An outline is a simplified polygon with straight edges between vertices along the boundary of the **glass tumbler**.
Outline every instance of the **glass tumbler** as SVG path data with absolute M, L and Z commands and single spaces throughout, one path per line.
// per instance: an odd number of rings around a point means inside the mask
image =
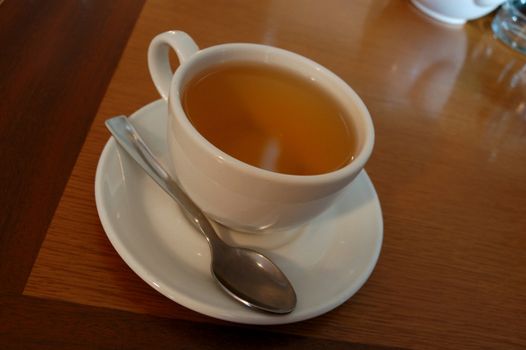
M 526 0 L 507 0 L 498 12 L 492 22 L 492 29 L 496 37 L 514 49 L 526 54 Z

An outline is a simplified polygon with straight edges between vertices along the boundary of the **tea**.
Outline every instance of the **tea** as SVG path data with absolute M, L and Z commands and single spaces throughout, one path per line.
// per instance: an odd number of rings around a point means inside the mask
M 299 175 L 312 175 L 326 173 L 339 169 L 351 161 L 356 148 L 355 135 L 349 124 L 345 119 L 344 110 L 335 100 L 309 79 L 284 70 L 262 64 L 240 63 L 230 63 L 214 67 L 201 73 L 190 81 L 183 92 L 183 108 L 194 127 L 211 143 L 226 153 L 239 160 L 257 167 L 280 173 Z

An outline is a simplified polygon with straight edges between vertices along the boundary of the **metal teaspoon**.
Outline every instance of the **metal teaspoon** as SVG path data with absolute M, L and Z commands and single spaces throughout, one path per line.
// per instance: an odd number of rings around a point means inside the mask
M 178 203 L 195 227 L 207 238 L 211 251 L 211 269 L 212 275 L 221 287 L 232 297 L 248 307 L 278 314 L 284 314 L 292 312 L 296 305 L 296 294 L 290 282 L 280 269 L 269 259 L 260 253 L 250 249 L 230 246 L 222 241 L 204 214 L 170 176 L 155 157 L 132 125 L 125 116 L 118 116 L 107 120 L 105 124 L 120 145 L 146 172 L 166 192 Z

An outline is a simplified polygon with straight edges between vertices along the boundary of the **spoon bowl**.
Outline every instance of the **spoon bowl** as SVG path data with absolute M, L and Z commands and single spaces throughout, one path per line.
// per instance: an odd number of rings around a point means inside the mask
M 249 307 L 258 304 L 257 308 L 268 312 L 281 313 L 289 313 L 294 309 L 296 301 L 296 296 L 293 290 L 281 271 L 273 262 L 260 253 L 251 249 L 230 247 L 230 248 L 220 252 L 221 256 L 216 257 L 216 250 L 213 254 L 212 271 L 213 276 L 222 288 L 235 299 Z

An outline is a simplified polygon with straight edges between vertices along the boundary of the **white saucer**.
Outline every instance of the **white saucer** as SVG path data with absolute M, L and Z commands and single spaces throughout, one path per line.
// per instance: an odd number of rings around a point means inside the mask
M 331 208 L 305 226 L 287 232 L 253 235 L 234 232 L 221 232 L 224 239 L 232 243 L 256 247 L 270 257 L 286 274 L 295 288 L 298 298 L 297 309 L 290 314 L 282 316 L 253 311 L 232 300 L 215 283 L 210 274 L 210 252 L 206 241 L 186 220 L 175 202 L 164 193 L 128 155 L 118 148 L 112 137 L 106 145 L 101 155 L 96 173 L 95 190 L 97 208 L 104 230 L 117 252 L 136 274 L 157 291 L 181 305 L 200 313 L 223 320 L 249 324 L 281 324 L 295 322 L 318 316 L 340 305 L 353 295 L 365 282 L 373 270 L 380 252 L 383 235 L 383 225 L 380 205 L 374 187 L 364 170 Z M 162 161 L 166 161 L 165 143 L 166 103 L 160 100 L 143 107 L 130 117 L 140 133 Z

